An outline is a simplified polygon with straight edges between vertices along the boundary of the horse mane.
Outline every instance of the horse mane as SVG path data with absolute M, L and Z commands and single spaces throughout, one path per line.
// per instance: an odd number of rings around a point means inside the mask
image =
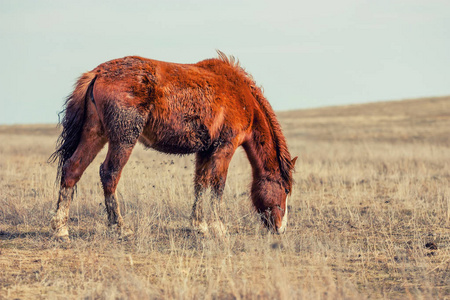
M 240 71 L 244 71 L 245 75 L 249 76 L 250 75 L 246 73 L 240 65 L 239 60 L 237 59 L 233 56 L 232 55 L 228 56 L 226 54 L 219 50 L 216 50 L 217 54 L 218 52 L 219 58 L 220 60 L 239 70 Z
M 265 98 L 261 89 L 256 83 L 252 76 L 241 67 L 238 59 L 233 56 L 228 56 L 219 50 L 216 50 L 219 56 L 219 59 L 231 66 L 239 73 L 243 76 L 250 86 L 252 95 L 253 95 L 259 104 L 262 111 L 266 117 L 274 143 L 281 176 L 291 189 L 292 183 L 293 185 L 292 172 L 293 165 L 291 158 L 284 135 L 283 135 L 281 127 L 271 106 L 267 99 Z

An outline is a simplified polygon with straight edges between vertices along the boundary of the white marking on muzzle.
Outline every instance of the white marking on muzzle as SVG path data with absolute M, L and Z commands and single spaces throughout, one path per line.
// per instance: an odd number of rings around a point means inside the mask
M 289 197 L 286 198 L 285 213 L 283 217 L 281 226 L 278 228 L 277 232 L 280 234 L 284 233 L 286 229 L 288 220 L 288 199 Z

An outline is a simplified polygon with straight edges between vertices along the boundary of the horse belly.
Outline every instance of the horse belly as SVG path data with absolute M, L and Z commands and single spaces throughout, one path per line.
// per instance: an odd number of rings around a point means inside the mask
M 212 143 L 210 133 L 207 127 L 203 123 L 198 120 L 184 120 L 180 119 L 171 121 L 170 119 L 165 121 L 157 121 L 149 122 L 149 125 L 145 129 L 139 140 L 142 143 L 147 147 L 154 149 L 161 152 L 173 154 L 190 154 L 205 151 L 210 148 Z

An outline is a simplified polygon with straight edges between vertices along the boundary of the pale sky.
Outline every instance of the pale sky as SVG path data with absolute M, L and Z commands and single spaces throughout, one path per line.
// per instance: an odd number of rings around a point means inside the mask
M 426 0 L 365 0 L 227 1 L 200 0 L 196 1 L 37 1 L 0 0 L 0 124 L 41 123 L 56 123 L 65 98 L 71 92 L 74 82 L 81 74 L 108 60 L 129 55 L 138 55 L 159 60 L 186 63 L 192 63 L 216 56 L 215 48 L 238 58 L 243 66 L 264 89 L 266 96 L 276 111 L 284 110 L 431 96 L 450 95 L 450 1 Z

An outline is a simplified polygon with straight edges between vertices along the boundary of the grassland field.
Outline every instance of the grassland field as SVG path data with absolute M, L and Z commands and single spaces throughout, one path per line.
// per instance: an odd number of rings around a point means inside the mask
M 262 227 L 249 199 L 251 168 L 243 150 L 237 150 L 230 167 L 223 202 L 223 220 L 228 233 L 224 238 L 205 236 L 191 229 L 189 218 L 193 201 L 193 156 L 170 156 L 137 146 L 123 172 L 118 191 L 124 219 L 135 232 L 134 238 L 123 242 L 109 232 L 98 169 L 105 156 L 105 148 L 87 170 L 78 184 L 69 219 L 71 244 L 54 241 L 49 225 L 57 200 L 56 165 L 46 161 L 54 149 L 59 130 L 55 125 L 0 125 L 0 299 L 450 299 L 450 97 L 431 98 L 282 112 L 278 116 L 293 156 L 298 156 L 293 194 L 289 203 L 289 222 L 286 235 L 272 235 Z

